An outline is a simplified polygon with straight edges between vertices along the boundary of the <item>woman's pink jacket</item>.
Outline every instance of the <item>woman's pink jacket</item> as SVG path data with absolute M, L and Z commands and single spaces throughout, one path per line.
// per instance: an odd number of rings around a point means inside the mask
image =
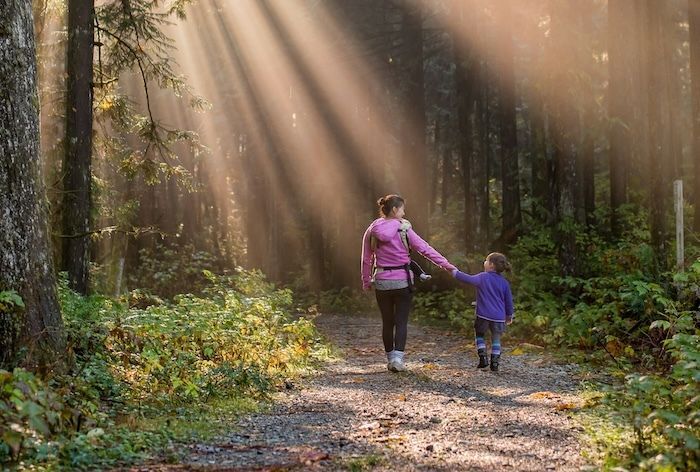
M 399 232 L 401 220 L 394 218 L 378 218 L 370 224 L 364 234 L 362 244 L 361 272 L 363 288 L 368 290 L 371 286 L 373 263 L 378 267 L 391 267 L 402 266 L 410 262 L 409 254 L 401 239 Z M 408 238 L 410 247 L 438 266 L 449 271 L 456 269 L 447 259 L 434 249 L 412 229 L 408 229 Z M 388 280 L 406 280 L 406 273 L 403 269 L 378 272 L 375 279 Z M 375 252 L 371 246 L 371 236 L 375 237 L 377 241 Z

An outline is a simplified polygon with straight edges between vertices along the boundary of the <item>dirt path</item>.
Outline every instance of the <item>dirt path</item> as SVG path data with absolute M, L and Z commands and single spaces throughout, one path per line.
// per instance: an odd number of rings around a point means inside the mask
M 388 373 L 380 342 L 380 323 L 377 318 L 332 316 L 317 317 L 318 328 L 339 348 L 343 358 L 329 365 L 318 375 L 287 393 L 281 394 L 270 412 L 243 418 L 230 434 L 214 445 L 193 446 L 186 463 L 168 470 L 465 470 L 564 471 L 585 469 L 585 460 L 580 457 L 579 428 L 569 417 L 567 410 L 581 401 L 575 395 L 574 366 L 549 365 L 537 354 L 511 355 L 506 348 L 499 373 L 477 371 L 470 341 L 461 336 L 435 328 L 411 325 L 406 359 L 409 373 Z

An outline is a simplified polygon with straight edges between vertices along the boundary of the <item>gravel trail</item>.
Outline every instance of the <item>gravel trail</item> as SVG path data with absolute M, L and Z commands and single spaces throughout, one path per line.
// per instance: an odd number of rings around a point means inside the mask
M 193 445 L 184 464 L 156 467 L 161 470 L 282 471 L 286 470 L 481 471 L 509 470 L 518 471 L 569 471 L 590 469 L 580 454 L 580 429 L 568 412 L 583 403 L 576 393 L 575 366 L 552 364 L 532 349 L 523 354 L 506 345 L 499 373 L 477 370 L 471 339 L 439 328 L 410 325 L 406 361 L 409 372 L 388 373 L 380 337 L 380 320 L 376 317 L 322 315 L 315 320 L 320 331 L 338 348 L 341 358 L 326 365 L 317 375 L 278 395 L 270 411 L 241 418 L 229 434 L 209 445 Z

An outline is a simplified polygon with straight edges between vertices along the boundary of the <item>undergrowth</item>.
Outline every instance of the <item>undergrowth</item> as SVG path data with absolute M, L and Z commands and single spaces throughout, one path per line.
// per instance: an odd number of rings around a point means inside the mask
M 118 300 L 99 296 L 81 297 L 67 289 L 64 282 L 59 290 L 64 321 L 69 341 L 72 370 L 69 374 L 42 379 L 25 370 L 0 371 L 0 466 L 21 469 L 44 470 L 94 470 L 132 463 L 156 452 L 167 456 L 177 450 L 172 444 L 194 436 L 212 435 L 238 414 L 255 409 L 288 379 L 302 374 L 312 368 L 315 361 L 327 352 L 309 319 L 295 316 L 291 292 L 276 289 L 257 272 L 238 271 L 234 276 L 219 277 L 207 272 L 208 285 L 202 289 L 202 296 L 178 295 L 169 303 L 137 292 Z

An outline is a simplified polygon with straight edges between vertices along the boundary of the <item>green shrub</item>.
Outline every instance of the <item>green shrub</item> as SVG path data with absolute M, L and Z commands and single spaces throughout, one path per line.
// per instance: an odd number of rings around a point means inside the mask
M 14 363 L 14 359 L 11 358 L 11 353 L 18 353 L 17 344 L 21 326 L 21 317 L 25 306 L 23 301 L 17 292 L 13 290 L 7 291 L 0 291 L 0 368 L 10 365 Z
M 249 408 L 250 403 L 239 399 L 264 400 L 288 378 L 304 373 L 323 351 L 314 327 L 308 319 L 294 317 L 291 291 L 277 290 L 259 273 L 238 270 L 234 276 L 218 277 L 209 272 L 202 274 L 209 286 L 201 288 L 203 296 L 179 295 L 170 302 L 159 301 L 144 308 L 130 306 L 133 296 L 115 300 L 100 296 L 82 297 L 67 289 L 64 278 L 59 293 L 74 368 L 70 374 L 42 380 L 23 370 L 0 371 L 0 465 L 11 465 L 20 462 L 70 470 L 105 468 L 131 462 L 166 444 L 175 434 L 165 423 L 172 418 L 183 418 L 192 423 L 197 423 L 197 415 L 220 416 L 219 402 L 235 402 L 238 408 Z
M 210 283 L 203 274 L 207 270 L 220 270 L 220 262 L 210 253 L 197 250 L 191 245 L 178 246 L 158 244 L 153 250 L 143 249 L 139 252 L 139 259 L 138 270 L 134 271 L 128 279 L 129 285 L 164 298 L 169 298 L 182 293 L 199 293 Z

